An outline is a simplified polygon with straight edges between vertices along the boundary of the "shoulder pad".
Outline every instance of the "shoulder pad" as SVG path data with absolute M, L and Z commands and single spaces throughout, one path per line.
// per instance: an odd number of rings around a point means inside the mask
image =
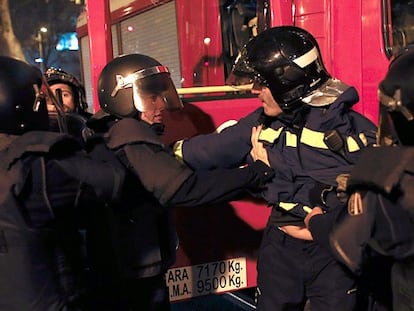
M 41 131 L 30 131 L 21 136 L 16 138 L 5 151 L 6 153 L 2 164 L 4 168 L 7 168 L 26 153 L 51 153 L 49 152 L 66 153 L 72 151 L 80 150 L 81 148 L 78 142 L 71 136 L 53 132 Z
M 357 187 L 374 187 L 389 194 L 399 183 L 402 175 L 406 172 L 414 173 L 414 148 L 406 147 L 371 147 L 366 149 L 365 149 L 356 165 L 352 170 L 350 179 L 348 181 L 347 190 L 350 191 Z
M 158 136 L 145 124 L 141 121 L 131 118 L 124 118 L 115 123 L 109 130 L 105 136 L 107 145 L 110 149 L 114 149 L 128 144 L 134 143 L 138 143 L 143 142 L 163 146 L 163 145 Z

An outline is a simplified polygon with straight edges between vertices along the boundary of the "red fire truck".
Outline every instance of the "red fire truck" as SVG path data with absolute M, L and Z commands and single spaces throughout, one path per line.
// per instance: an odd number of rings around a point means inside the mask
M 241 47 L 253 36 L 267 28 L 280 25 L 294 25 L 305 28 L 317 38 L 327 69 L 332 75 L 357 88 L 361 100 L 354 108 L 376 123 L 378 114 L 377 85 L 385 73 L 390 57 L 402 47 L 414 42 L 414 1 L 394 0 L 141 0 L 87 0 L 84 12 L 79 16 L 77 30 L 80 43 L 83 81 L 88 91 L 87 96 L 91 111 L 99 109 L 96 87 L 100 71 L 110 59 L 120 54 L 139 53 L 150 55 L 169 67 L 175 84 L 186 108 L 182 111 L 167 118 L 168 143 L 194 135 L 213 131 L 225 121 L 238 119 L 262 104 L 245 89 L 235 89 L 223 84 Z M 176 208 L 177 228 L 181 243 L 178 252 L 178 261 L 167 275 L 171 301 L 177 302 L 214 293 L 226 293 L 232 296 L 256 286 L 255 258 L 262 231 L 270 211 L 263 202 L 247 199 L 196 209 Z M 246 298 L 245 308 L 254 308 Z

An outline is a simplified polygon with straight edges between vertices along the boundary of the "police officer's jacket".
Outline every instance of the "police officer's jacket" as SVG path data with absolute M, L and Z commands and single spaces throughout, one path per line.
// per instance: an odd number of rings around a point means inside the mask
M 414 256 L 414 147 L 399 147 L 375 147 L 366 149 L 352 171 L 347 188 L 350 196 L 347 205 L 347 209 L 314 217 L 310 220 L 309 228 L 315 239 L 322 245 L 331 249 L 340 261 L 344 262 L 353 272 L 360 273 L 361 269 L 368 248 L 372 248 L 381 253 L 398 261 L 411 260 Z
M 106 236 L 108 243 L 102 242 L 100 250 L 96 250 L 95 264 L 101 267 L 101 271 L 108 272 L 102 259 L 108 259 L 115 282 L 119 275 L 122 279 L 129 279 L 149 277 L 165 273 L 174 261 L 177 243 L 177 239 L 172 220 L 170 206 L 193 206 L 230 200 L 250 187 L 259 187 L 267 180 L 273 176 L 273 171 L 260 161 L 245 169 L 222 169 L 214 171 L 193 171 L 182 163 L 176 160 L 170 148 L 165 146 L 147 123 L 131 118 L 125 118 L 120 120 L 108 120 L 108 131 L 99 133 L 88 142 L 88 149 L 91 156 L 102 161 L 111 162 L 128 171 L 120 200 L 115 208 L 111 208 L 107 218 L 102 220 L 102 228 L 96 228 L 96 239 L 102 241 L 106 233 L 111 232 Z M 100 251 L 105 254 L 99 256 Z
M 109 200 L 116 186 L 114 183 L 102 184 L 115 178 L 110 178 L 114 171 L 103 164 L 93 162 L 82 153 L 74 139 L 56 133 L 32 131 L 20 136 L 0 134 L 0 275 L 0 310 L 9 311 L 32 311 L 83 310 L 84 303 L 83 262 L 79 233 L 85 208 L 97 198 L 97 194 L 102 195 L 102 200 Z M 93 188 L 95 182 L 104 186 Z
M 250 150 L 252 146 L 250 140 L 252 127 L 262 124 L 266 127 L 261 131 L 260 139 L 267 150 L 270 163 L 275 172 L 275 176 L 262 191 L 253 194 L 264 198 L 270 206 L 274 207 L 270 221 L 278 225 L 303 223 L 303 218 L 313 205 L 311 196 L 315 188 L 320 193 L 321 186 L 336 186 L 336 176 L 340 174 L 349 173 L 362 148 L 375 142 L 375 124 L 350 108 L 359 100 L 356 90 L 351 87 L 346 90 L 329 106 L 321 107 L 313 107 L 305 105 L 294 115 L 283 114 L 278 117 L 270 118 L 264 117 L 263 108 L 259 108 L 240 120 L 236 125 L 226 128 L 222 132 L 195 137 L 175 145 L 175 154 L 191 167 L 197 169 L 201 168 L 206 169 L 221 167 L 233 167 L 251 162 Z M 336 130 L 345 146 L 340 150 L 330 147 L 325 143 L 324 138 L 331 130 Z

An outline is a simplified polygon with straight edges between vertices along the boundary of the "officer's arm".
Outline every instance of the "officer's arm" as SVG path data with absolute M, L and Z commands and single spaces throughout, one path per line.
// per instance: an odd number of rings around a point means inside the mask
M 316 207 L 304 220 L 307 227 L 311 233 L 314 241 L 318 242 L 321 246 L 331 251 L 329 237 L 333 229 L 339 220 L 340 213 L 341 215 L 344 210 L 339 208 L 331 210 L 327 213 L 323 213 L 319 207 Z
M 109 200 L 114 200 L 119 193 L 123 180 L 124 176 L 122 172 L 108 164 L 90 159 L 89 157 L 81 153 L 77 153 L 54 162 L 68 175 L 82 183 L 86 184 L 92 187 L 99 198 Z
M 170 154 L 158 146 L 146 144 L 136 144 L 123 147 L 123 151 L 131 168 L 140 180 L 143 186 L 150 192 L 164 205 L 179 205 L 192 206 L 221 201 L 221 202 L 233 199 L 249 188 L 260 187 L 274 176 L 273 170 L 262 162 L 258 161 L 248 167 L 231 169 L 201 170 L 193 171 L 177 160 Z
M 248 189 L 256 189 L 264 187 L 264 184 L 274 176 L 273 170 L 261 161 L 257 161 L 252 164 L 243 168 L 228 169 L 200 170 L 194 172 L 181 186 L 168 202 L 169 205 L 192 206 L 221 202 L 225 202 L 239 198 Z
M 253 113 L 241 119 L 238 123 L 226 128 L 219 133 L 215 132 L 207 135 L 199 135 L 183 141 L 177 142 L 174 147 L 175 156 L 189 166 L 194 169 L 232 168 L 237 167 L 245 163 L 247 157 L 252 147 L 251 142 L 251 135 L 252 127 L 258 125 L 258 111 Z

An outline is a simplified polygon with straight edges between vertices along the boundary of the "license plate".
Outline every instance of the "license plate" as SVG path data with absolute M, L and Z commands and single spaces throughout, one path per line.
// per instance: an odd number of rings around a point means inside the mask
M 210 294 L 236 290 L 247 287 L 247 283 L 246 257 L 236 258 L 190 266 L 169 269 L 166 275 L 166 280 L 169 290 L 170 301 L 174 301 L 194 297 Z

